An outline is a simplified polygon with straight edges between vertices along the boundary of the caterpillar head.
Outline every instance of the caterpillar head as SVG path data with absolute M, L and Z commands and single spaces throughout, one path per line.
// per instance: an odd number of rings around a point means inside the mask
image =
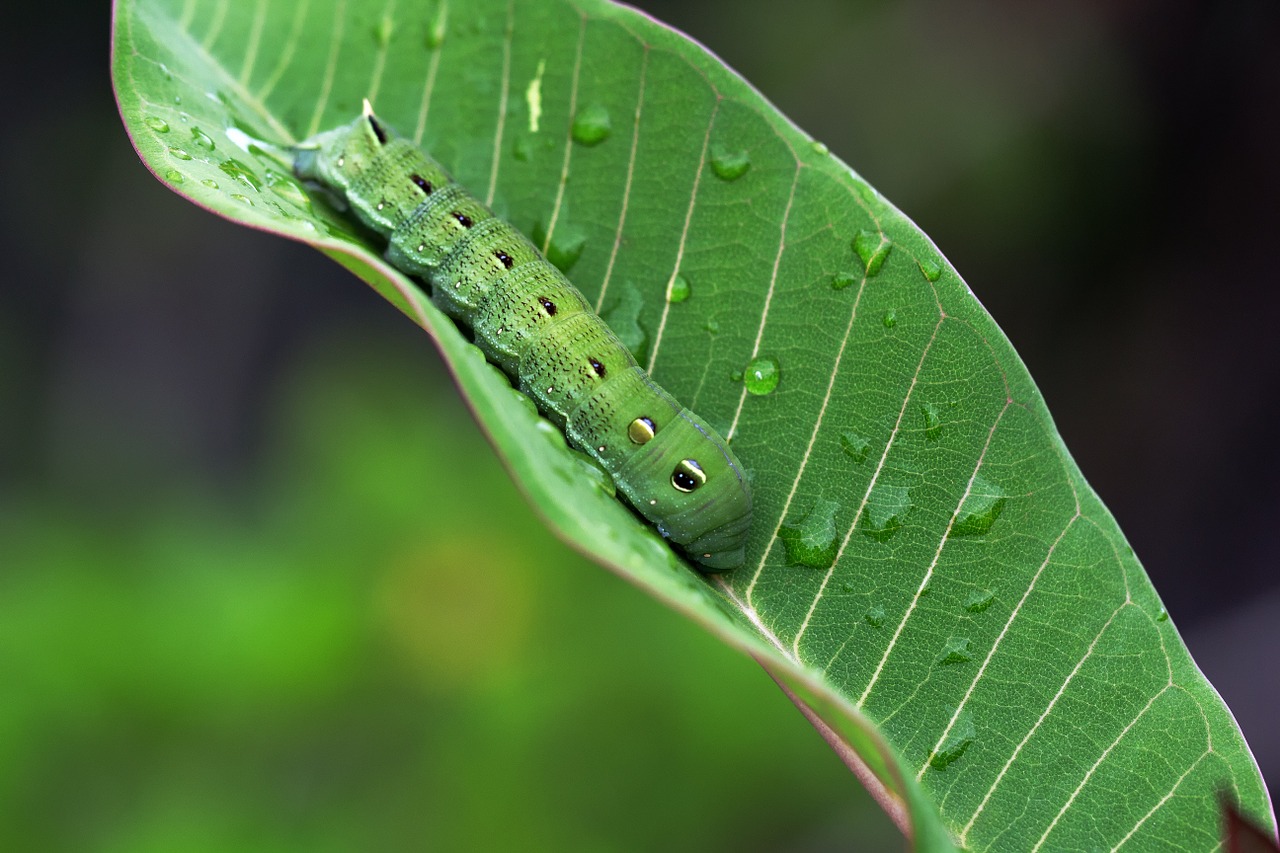
M 344 196 L 350 191 L 353 183 L 367 164 L 371 162 L 388 139 L 388 131 L 374 115 L 369 102 L 364 100 L 364 113 L 353 122 L 313 136 L 295 147 L 294 170 L 298 177 L 318 183 Z

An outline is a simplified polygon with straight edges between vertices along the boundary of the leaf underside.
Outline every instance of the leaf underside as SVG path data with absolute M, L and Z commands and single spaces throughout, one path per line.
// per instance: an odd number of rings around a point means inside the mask
M 433 0 L 255 0 L 118 0 L 112 72 L 124 121 L 146 165 L 177 192 L 225 217 L 311 244 L 349 266 L 434 337 L 494 446 L 536 508 L 565 540 L 757 658 L 798 702 L 923 849 L 1215 848 L 1220 791 L 1272 828 L 1275 820 L 1258 770 L 1226 707 L 1196 668 L 1132 550 L 1068 454 L 1027 371 L 1000 330 L 926 236 L 878 193 L 702 48 L 636 11 L 597 0 Z M 615 498 L 607 480 L 583 461 L 407 278 L 393 271 L 347 222 L 299 185 L 270 151 L 351 119 L 368 96 L 384 119 L 434 154 L 476 195 L 544 246 L 662 385 L 727 435 L 752 477 L 756 508 L 746 567 L 711 579 L 694 572 Z

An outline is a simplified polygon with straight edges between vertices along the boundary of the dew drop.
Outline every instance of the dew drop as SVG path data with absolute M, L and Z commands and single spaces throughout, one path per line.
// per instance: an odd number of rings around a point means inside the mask
M 208 188 L 213 189 L 218 189 L 219 187 L 218 183 L 212 179 L 202 179 L 201 184 Z
M 394 27 L 394 23 L 388 14 L 384 14 L 373 31 L 373 35 L 375 42 L 379 48 L 384 49 L 388 46 Z
M 889 255 L 893 245 L 880 231 L 861 230 L 854 238 L 852 242 L 853 249 L 862 261 L 866 276 L 871 277 L 877 275 Z
M 780 367 L 778 361 L 771 357 L 756 357 L 749 362 L 744 369 L 743 380 L 747 391 L 754 395 L 766 395 L 775 390 L 780 380 Z
M 821 156 L 826 156 L 830 153 L 827 145 L 817 140 L 812 140 L 811 145 L 814 152 Z
M 427 30 L 425 41 L 426 47 L 431 50 L 437 50 L 442 44 L 446 34 L 446 6 L 442 3 L 438 14 Z
M 935 662 L 942 665 L 949 665 L 967 662 L 973 659 L 970 647 L 970 639 L 962 637 L 951 637 L 946 642 L 942 650 L 937 657 Z
M 751 165 L 748 153 L 744 150 L 732 151 L 718 144 L 714 144 L 711 151 L 711 164 L 714 174 L 719 178 L 725 181 L 733 181 L 741 177 L 749 171 Z
M 942 431 L 942 422 L 938 405 L 931 403 L 924 403 L 920 408 L 923 418 L 925 439 L 930 442 L 935 442 L 940 439 Z
M 854 188 L 859 197 L 868 205 L 874 205 L 877 201 L 877 194 L 875 190 L 863 180 L 854 178 Z
M 245 165 L 234 159 L 229 159 L 219 165 L 220 170 L 236 181 L 256 191 L 261 191 L 262 181 Z
M 236 193 L 230 194 L 230 198 L 248 206 L 253 206 L 253 201 L 246 196 Z
M 943 743 L 929 756 L 928 763 L 934 770 L 944 770 L 952 763 L 960 758 L 976 737 L 976 729 L 971 716 L 966 710 L 959 715 Z M 946 716 L 949 719 L 955 708 L 948 708 Z
M 993 601 L 995 596 L 993 591 L 986 589 L 976 589 L 970 593 L 964 604 L 965 611 L 976 613 L 981 612 L 988 608 Z
M 147 126 L 157 133 L 168 133 L 171 129 L 166 121 L 156 116 L 148 116 L 145 120 Z
M 744 373 L 740 370 L 734 370 L 729 375 L 730 381 L 737 383 L 742 382 L 744 378 Z
M 573 120 L 572 129 L 572 138 L 578 143 L 589 146 L 597 145 L 609 137 L 611 130 L 611 122 L 608 111 L 603 105 L 596 103 L 591 103 L 579 109 Z
M 170 182 L 176 184 L 180 184 L 184 182 L 185 178 L 182 173 L 175 169 L 170 169 L 165 172 L 165 178 Z
M 1161 606 L 1158 612 L 1157 617 L 1157 622 L 1167 622 L 1169 618 L 1169 613 L 1165 607 Z
M 870 446 L 869 440 L 852 432 L 843 432 L 840 437 L 840 442 L 843 452 L 856 463 L 861 463 L 866 460 Z
M 834 563 L 838 548 L 838 534 L 834 518 L 839 506 L 837 502 L 819 499 L 815 506 L 797 521 L 783 524 L 779 529 L 778 538 L 782 540 L 786 553 L 788 565 L 800 565 L 820 569 L 827 569 Z
M 942 265 L 933 259 L 919 259 L 917 262 L 920 269 L 925 278 L 931 282 L 936 282 L 942 274 Z
M 883 314 L 882 322 L 885 328 L 893 328 L 896 324 L 896 313 L 892 308 Z
M 873 488 L 869 497 L 861 526 L 863 533 L 877 541 L 886 542 L 898 532 L 911 508 L 909 490 L 906 486 L 892 485 L 878 482 Z
M 832 289 L 839 291 L 848 287 L 857 281 L 859 277 L 857 274 L 851 271 L 840 271 L 833 276 L 831 282 Z
M 685 301 L 691 296 L 691 286 L 688 280 L 682 274 L 678 274 L 669 282 L 667 293 L 667 301 L 671 303 L 680 303 Z
M 176 158 L 180 160 L 188 161 L 192 160 L 192 156 L 184 150 L 176 147 L 171 147 L 168 152 Z
M 571 225 L 558 225 L 548 246 L 546 224 L 539 222 L 534 225 L 533 236 L 535 244 L 540 247 L 546 245 L 545 257 L 562 272 L 567 273 L 582 255 L 587 238 L 583 231 Z
M 198 145 L 209 150 L 214 150 L 215 146 L 213 139 L 206 133 L 194 126 L 191 131 L 191 135 L 194 142 Z
M 964 499 L 949 533 L 949 538 L 971 536 L 981 536 L 987 534 L 1004 509 L 1007 497 L 1002 489 L 979 475 L 975 475 L 968 494 Z
M 884 623 L 886 616 L 885 610 L 879 606 L 872 606 L 866 613 L 864 617 L 864 621 L 873 627 L 880 627 Z
M 267 169 L 265 175 L 267 186 L 279 197 L 304 210 L 309 210 L 311 206 L 309 197 L 297 182 L 282 173 L 272 169 Z
M 718 321 L 713 317 L 709 317 L 704 324 L 704 329 L 711 334 L 714 335 L 718 334 L 720 329 Z

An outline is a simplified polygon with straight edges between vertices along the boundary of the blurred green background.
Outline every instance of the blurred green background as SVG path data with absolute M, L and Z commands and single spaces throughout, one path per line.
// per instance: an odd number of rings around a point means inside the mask
M 227 224 L 177 198 L 146 174 L 128 144 L 109 96 L 107 8 L 83 2 L 49 16 L 34 6 L 12 12 L 1 37 L 10 119 L 0 144 L 4 273 L 0 293 L 0 850 L 897 850 L 902 840 L 807 724 L 757 666 L 555 542 L 521 500 L 459 400 L 428 339 L 360 283 L 311 250 Z M 1081 466 L 1125 529 L 1198 661 L 1236 713 L 1274 789 L 1280 775 L 1275 656 L 1280 650 L 1280 451 L 1274 438 L 1280 382 L 1276 240 L 1280 137 L 1280 8 L 1274 2 L 1061 4 L 719 0 L 652 2 L 640 5 L 707 44 L 914 218 L 958 267 L 1025 357 Z

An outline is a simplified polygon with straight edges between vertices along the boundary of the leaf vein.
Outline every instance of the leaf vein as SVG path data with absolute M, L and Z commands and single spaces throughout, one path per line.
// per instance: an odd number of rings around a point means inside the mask
M 646 79 L 651 47 L 646 43 L 642 43 L 643 49 L 639 78 L 638 94 L 633 123 L 633 131 L 620 212 L 613 243 L 595 308 L 597 313 L 602 310 L 604 299 L 610 283 L 612 274 L 621 243 L 629 207 L 645 92 Z
M 580 22 L 571 82 L 568 116 L 568 124 L 565 135 L 565 146 L 561 171 L 555 198 L 549 219 L 541 250 L 545 255 L 550 246 L 561 209 L 568 178 L 573 145 L 572 128 L 577 108 L 577 101 L 586 24 L 588 19 L 579 9 Z
M 514 2 L 508 2 L 506 22 L 503 41 L 503 61 L 499 103 L 488 189 L 486 195 L 485 204 L 491 207 L 495 195 L 501 157 L 500 156 L 505 129 L 509 95 L 512 46 L 514 30 Z
M 706 166 L 706 158 L 710 137 L 720 108 L 720 98 L 717 93 L 717 100 L 707 124 L 702 142 L 698 167 L 695 173 L 693 184 L 673 267 L 664 290 L 663 308 L 646 371 L 652 375 L 668 318 L 671 305 L 670 293 L 675 279 L 679 273 L 687 243 L 692 217 L 696 207 L 701 178 Z

